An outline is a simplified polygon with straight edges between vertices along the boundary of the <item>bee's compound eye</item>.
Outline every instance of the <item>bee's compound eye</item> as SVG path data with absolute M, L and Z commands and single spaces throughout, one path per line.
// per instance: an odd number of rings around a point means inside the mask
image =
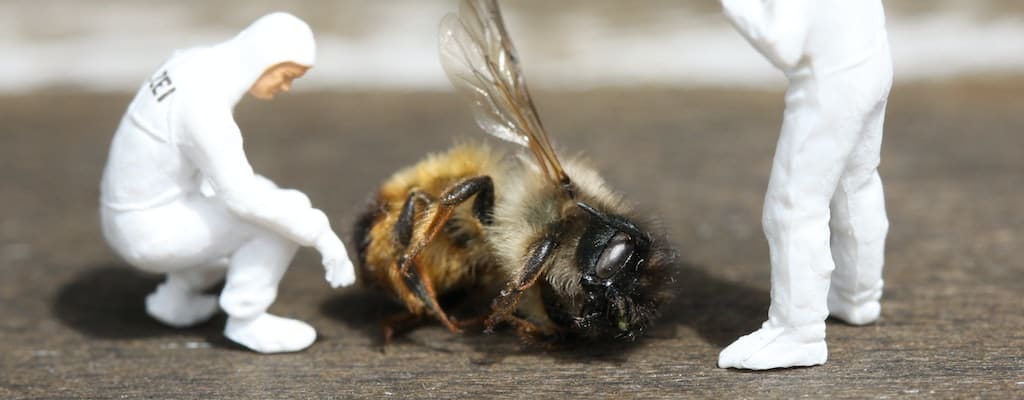
M 627 234 L 619 232 L 609 241 L 597 262 L 596 269 L 596 273 L 598 277 L 604 279 L 612 276 L 621 270 L 632 254 L 634 249 L 634 245 Z

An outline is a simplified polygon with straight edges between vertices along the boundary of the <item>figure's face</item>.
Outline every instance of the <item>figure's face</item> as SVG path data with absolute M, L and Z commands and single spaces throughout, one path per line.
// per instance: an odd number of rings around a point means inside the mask
M 249 94 L 258 99 L 265 100 L 272 100 L 277 93 L 289 91 L 292 85 L 293 80 L 302 76 L 308 71 L 309 67 L 290 62 L 284 62 L 273 66 L 267 69 L 262 75 L 252 86 L 249 91 Z

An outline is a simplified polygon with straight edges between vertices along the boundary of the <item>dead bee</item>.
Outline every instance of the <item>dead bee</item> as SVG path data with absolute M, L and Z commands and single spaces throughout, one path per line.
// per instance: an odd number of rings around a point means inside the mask
M 531 99 L 496 1 L 464 0 L 457 14 L 446 15 L 441 25 L 440 46 L 443 66 L 454 86 L 472 99 L 477 122 L 485 132 L 525 147 L 532 156 L 508 157 L 484 145 L 460 145 L 396 173 L 381 186 L 369 211 L 362 215 L 357 223 L 354 243 L 358 243 L 360 282 L 381 288 L 398 298 L 410 313 L 392 322 L 385 332 L 386 341 L 394 330 L 432 315 L 453 332 L 460 332 L 464 325 L 448 317 L 437 300 L 440 296 L 466 287 L 495 294 L 490 315 L 483 321 L 488 331 L 505 322 L 514 325 L 522 338 L 541 341 L 569 336 L 602 339 L 614 338 L 632 340 L 643 333 L 661 305 L 670 298 L 669 284 L 676 269 L 674 252 L 663 241 L 642 228 L 619 196 L 609 189 L 596 171 L 578 159 L 569 160 L 564 168 L 551 145 Z

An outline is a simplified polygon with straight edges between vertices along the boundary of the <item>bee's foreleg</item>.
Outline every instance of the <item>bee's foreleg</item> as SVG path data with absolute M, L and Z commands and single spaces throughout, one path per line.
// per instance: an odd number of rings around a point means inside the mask
M 508 320 L 515 328 L 518 336 L 529 344 L 545 346 L 557 343 L 561 338 L 560 331 L 552 329 L 545 329 L 540 325 L 532 322 L 526 319 L 513 316 Z
M 502 290 L 500 294 L 492 303 L 492 312 L 485 322 L 487 332 L 493 332 L 493 328 L 499 323 L 512 320 L 512 316 L 523 292 L 534 285 L 543 272 L 546 262 L 553 250 L 559 246 L 557 234 L 561 230 L 556 227 L 549 230 L 547 234 L 535 245 L 519 275 Z

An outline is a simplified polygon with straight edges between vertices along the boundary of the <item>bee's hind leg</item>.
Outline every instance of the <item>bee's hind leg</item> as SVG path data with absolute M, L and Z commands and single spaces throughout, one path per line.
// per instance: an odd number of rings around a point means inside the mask
M 388 318 L 382 323 L 383 327 L 383 350 L 385 353 L 395 337 L 400 336 L 412 330 L 422 324 L 424 319 L 422 315 L 414 314 L 410 312 L 405 312 Z
M 489 176 L 479 176 L 465 179 L 449 187 L 440 195 L 435 203 L 435 207 L 427 213 L 429 219 L 427 225 L 422 230 L 412 229 L 411 234 L 407 236 L 410 243 L 399 259 L 400 270 L 404 275 L 408 272 L 411 262 L 440 232 L 451 216 L 455 208 L 475 195 L 477 196 L 473 208 L 475 216 L 485 224 L 489 224 L 493 218 L 493 205 L 494 201 L 493 182 Z M 403 209 L 403 215 L 407 209 L 411 209 L 410 213 L 415 213 L 415 206 L 408 203 L 413 200 L 414 194 L 410 194 Z M 413 224 L 407 224 L 410 228 L 414 228 Z M 412 216 L 409 220 L 416 220 Z
M 409 246 L 413 236 L 416 219 L 416 214 L 417 206 L 425 207 L 434 201 L 427 194 L 417 191 L 412 191 L 407 198 L 402 207 L 402 209 L 393 228 L 393 233 L 395 241 L 403 251 Z
M 450 217 L 453 209 L 474 195 L 478 195 L 473 206 L 475 216 L 483 223 L 490 223 L 494 200 L 492 179 L 486 175 L 464 180 L 446 189 L 436 201 L 424 193 L 416 191 L 411 192 L 403 205 L 394 228 L 394 239 L 403 252 L 398 259 L 399 271 L 407 288 L 436 316 L 448 330 L 454 333 L 462 333 L 461 327 L 449 318 L 439 304 L 430 276 L 419 263 L 414 261 L 417 255 L 433 240 Z M 426 213 L 418 215 L 416 207 L 421 204 L 427 206 L 433 204 L 434 208 Z M 417 231 L 416 221 L 429 217 L 427 228 Z
M 493 182 L 489 176 L 481 176 L 467 182 L 475 187 L 477 194 L 473 204 L 473 212 L 475 217 L 484 225 L 490 225 L 493 223 L 494 195 L 494 191 Z
M 434 287 L 429 275 L 425 274 L 422 267 L 419 263 L 413 262 L 409 273 L 403 276 L 403 280 L 407 287 L 424 305 L 427 309 L 431 311 L 450 332 L 458 334 L 463 332 L 446 314 L 438 302 Z

